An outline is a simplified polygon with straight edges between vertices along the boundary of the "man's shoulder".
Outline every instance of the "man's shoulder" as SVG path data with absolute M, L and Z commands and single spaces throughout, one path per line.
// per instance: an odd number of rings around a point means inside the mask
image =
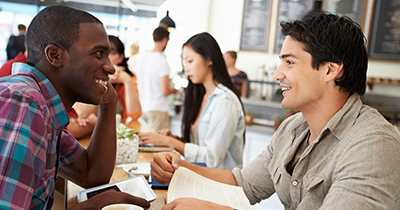
M 164 55 L 156 52 L 145 52 L 144 54 L 140 55 L 135 65 L 134 70 L 136 73 L 145 72 L 146 73 L 142 75 L 150 75 L 150 74 L 155 76 L 160 77 L 167 75 L 169 75 L 169 65 Z
M 162 53 L 147 51 L 138 55 L 136 62 L 135 67 L 141 67 L 144 65 L 156 65 L 160 64 L 160 61 L 165 61 L 166 63 L 166 58 Z
M 17 36 L 13 35 L 12 34 L 9 38 L 9 40 L 13 40 L 17 38 Z
M 162 60 L 166 59 L 165 55 L 163 53 L 157 52 L 148 51 L 144 52 L 138 56 L 138 60 L 142 60 L 155 59 L 160 59 Z
M 361 133 L 372 135 L 377 134 L 382 135 L 380 134 L 385 134 L 397 137 L 399 136 L 393 125 L 384 118 L 379 112 L 379 111 L 367 105 L 363 105 L 360 110 L 359 114 L 357 117 L 357 119 L 354 124 L 354 129 L 360 131 L 357 133 L 363 134 Z M 400 141 L 400 139 L 397 139 L 397 141 Z
M 20 75 L 16 76 L 17 75 L 11 75 L 13 76 L 9 76 L 1 78 L 0 79 L 0 97 L 18 98 L 20 97 L 27 98 L 30 100 L 35 101 L 38 105 L 41 104 L 45 105 L 45 99 L 44 101 L 43 95 L 39 88 L 32 78 L 31 78 L 27 76 Z

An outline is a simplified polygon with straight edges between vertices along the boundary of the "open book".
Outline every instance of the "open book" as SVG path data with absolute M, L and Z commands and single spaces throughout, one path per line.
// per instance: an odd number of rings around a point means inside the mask
M 195 198 L 208 201 L 222 205 L 231 207 L 235 209 L 253 209 L 250 204 L 241 187 L 225 184 L 218 182 L 212 180 L 202 176 L 188 169 L 183 167 L 179 167 L 174 173 L 174 174 L 169 185 L 167 196 L 167 201 L 168 203 L 178 198 L 183 197 L 188 197 Z

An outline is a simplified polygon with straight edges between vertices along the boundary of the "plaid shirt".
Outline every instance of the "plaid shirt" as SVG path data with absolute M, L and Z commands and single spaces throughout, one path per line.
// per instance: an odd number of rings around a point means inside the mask
M 0 78 L 0 201 L 0 209 L 51 209 L 59 164 L 66 165 L 79 158 L 84 149 L 69 132 L 63 129 L 69 122 L 69 118 L 60 97 L 52 84 L 41 72 L 26 64 L 15 62 L 12 76 Z

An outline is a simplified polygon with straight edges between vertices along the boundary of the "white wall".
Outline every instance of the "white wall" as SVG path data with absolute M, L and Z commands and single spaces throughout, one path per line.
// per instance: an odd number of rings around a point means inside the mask
M 257 80 L 260 74 L 260 67 L 265 66 L 266 69 L 270 69 L 280 64 L 280 61 L 277 54 L 272 53 L 273 47 L 274 37 L 277 19 L 278 0 L 271 0 L 272 4 L 271 20 L 270 25 L 268 48 L 268 52 L 263 52 L 239 51 L 242 19 L 244 0 L 167 0 L 162 6 L 163 10 L 169 9 L 171 18 L 176 21 L 184 23 L 183 25 L 188 26 L 188 32 L 184 29 L 178 29 L 188 38 L 198 32 L 206 31 L 213 35 L 220 45 L 222 52 L 230 50 L 234 50 L 238 51 L 237 67 L 247 73 L 250 79 Z M 370 61 L 367 76 L 387 78 L 400 79 L 400 62 Z M 400 87 L 386 86 L 375 86 L 373 91 L 367 90 L 372 93 L 400 97 Z M 373 6 L 373 0 L 366 0 L 367 4 L 367 13 L 365 19 L 365 23 L 363 27 L 366 37 L 368 37 L 367 32 L 369 28 Z M 176 20 L 171 13 L 173 11 L 182 15 L 176 15 Z M 166 13 L 162 13 L 162 18 Z

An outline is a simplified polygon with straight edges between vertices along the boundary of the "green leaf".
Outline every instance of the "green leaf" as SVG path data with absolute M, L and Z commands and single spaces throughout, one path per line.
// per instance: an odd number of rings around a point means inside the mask
M 128 128 L 126 125 L 122 124 L 121 125 L 117 127 L 117 137 L 120 138 L 128 138 L 132 137 L 137 133 L 133 130 L 135 129 Z

